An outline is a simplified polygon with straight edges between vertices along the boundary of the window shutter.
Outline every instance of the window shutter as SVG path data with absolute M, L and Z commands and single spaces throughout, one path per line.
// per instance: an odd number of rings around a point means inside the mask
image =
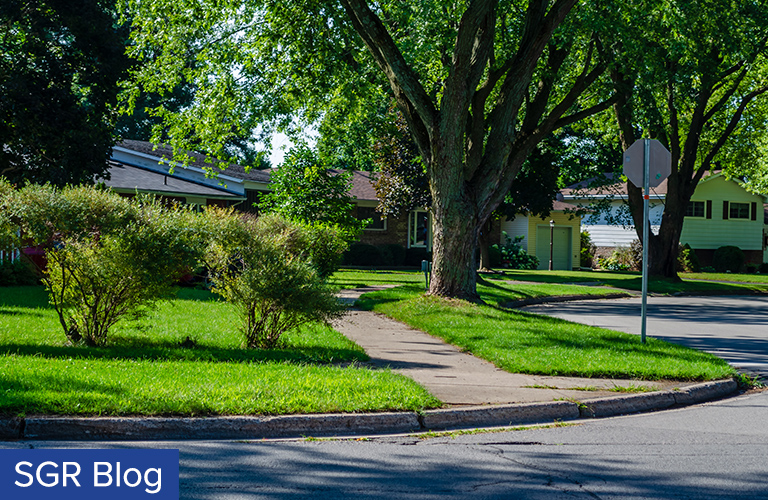
M 729 217 L 728 210 L 729 212 L 729 202 L 727 201 L 723 201 L 723 214 L 722 216 L 723 220 L 727 220 Z
M 757 204 L 756 202 L 752 202 L 751 205 L 751 219 L 752 221 L 756 221 L 757 219 Z
M 706 203 L 706 219 L 712 219 L 712 200 L 707 200 Z

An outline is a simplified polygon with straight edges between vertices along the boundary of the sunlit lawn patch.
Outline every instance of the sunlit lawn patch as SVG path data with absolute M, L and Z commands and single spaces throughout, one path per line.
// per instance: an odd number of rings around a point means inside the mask
M 69 346 L 53 311 L 48 307 L 45 292 L 39 287 L 0 288 L 0 413 L 8 415 L 44 413 L 48 414 L 175 415 L 308 413 L 346 411 L 415 410 L 436 406 L 440 403 L 411 380 L 388 371 L 365 369 L 354 364 L 368 359 L 361 348 L 330 328 L 315 325 L 287 334 L 281 349 L 249 350 L 241 348 L 242 339 L 229 307 L 204 291 L 186 289 L 180 291 L 179 298 L 162 303 L 144 319 L 128 322 L 115 328 L 106 348 Z

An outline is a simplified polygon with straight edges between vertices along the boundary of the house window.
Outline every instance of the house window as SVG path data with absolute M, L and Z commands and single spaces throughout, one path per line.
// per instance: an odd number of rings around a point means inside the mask
M 414 211 L 410 213 L 409 222 L 409 247 L 429 247 L 431 242 L 431 234 L 429 213 L 425 211 Z
M 731 202 L 729 205 L 729 219 L 750 219 L 750 203 L 738 203 Z
M 701 201 L 690 201 L 686 208 L 685 217 L 705 217 L 705 202 Z
M 358 220 L 370 219 L 371 221 L 369 225 L 364 230 L 386 230 L 386 219 L 382 218 L 380 213 L 375 210 L 375 207 L 367 207 L 357 206 L 357 216 Z

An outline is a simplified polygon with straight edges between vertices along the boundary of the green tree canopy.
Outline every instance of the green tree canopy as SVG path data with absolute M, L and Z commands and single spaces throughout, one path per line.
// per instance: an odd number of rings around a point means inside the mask
M 652 274 L 676 277 L 676 263 L 685 210 L 697 185 L 707 172 L 721 168 L 727 175 L 740 176 L 748 171 L 756 180 L 757 148 L 748 145 L 764 138 L 768 85 L 768 68 L 766 61 L 768 34 L 768 8 L 763 1 L 743 0 L 732 1 L 716 0 L 699 1 L 677 0 L 676 1 L 630 2 L 609 21 L 610 30 L 603 38 L 610 39 L 613 60 L 612 77 L 617 98 L 615 118 L 623 148 L 627 148 L 642 135 L 660 140 L 672 153 L 672 172 L 669 178 L 664 210 L 658 235 L 649 235 L 650 270 Z M 640 189 L 628 182 L 629 206 L 640 239 L 643 232 L 642 194 Z
M 331 115 L 333 110 L 357 99 L 375 104 L 374 92 L 393 98 L 406 120 L 428 174 L 433 202 L 433 276 L 430 293 L 477 300 L 474 255 L 481 228 L 509 191 L 528 154 L 551 131 L 611 106 L 587 91 L 599 85 L 607 65 L 600 58 L 601 43 L 592 26 L 599 17 L 589 2 L 577 4 L 576 0 L 514 0 L 510 2 L 487 0 L 453 3 L 435 0 L 413 3 L 383 1 L 372 5 L 362 0 L 283 2 L 208 0 L 190 3 L 167 0 L 128 1 L 136 20 L 134 42 L 144 64 L 136 77 L 145 89 L 172 88 L 183 78 L 199 86 L 194 105 L 180 113 L 166 115 L 173 143 L 193 136 L 201 141 L 222 144 L 234 130 L 250 130 L 265 126 L 288 127 L 297 115 L 308 123 Z M 193 54 L 198 64 L 191 68 L 180 61 L 179 54 Z
M 351 185 L 351 172 L 329 169 L 308 146 L 300 144 L 288 153 L 282 165 L 271 173 L 270 185 L 272 190 L 262 198 L 261 208 L 265 211 L 279 214 L 291 220 L 307 224 L 319 223 L 330 226 L 337 226 L 346 232 L 348 241 L 354 239 L 365 224 L 354 217 L 354 200 L 349 193 Z
M 115 140 L 113 133 L 119 83 L 129 65 L 129 59 L 124 55 L 128 32 L 117 25 L 113 0 L 4 0 L 0 5 L 0 138 L 0 174 L 13 181 L 50 182 L 59 185 L 70 183 L 93 182 L 94 175 L 106 172 L 108 159 Z

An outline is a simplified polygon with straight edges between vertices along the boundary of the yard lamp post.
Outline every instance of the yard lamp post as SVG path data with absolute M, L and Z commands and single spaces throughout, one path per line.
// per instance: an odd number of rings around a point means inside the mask
M 549 221 L 550 227 L 550 251 L 549 266 L 548 268 L 551 272 L 553 269 L 553 239 L 555 223 L 553 219 Z

